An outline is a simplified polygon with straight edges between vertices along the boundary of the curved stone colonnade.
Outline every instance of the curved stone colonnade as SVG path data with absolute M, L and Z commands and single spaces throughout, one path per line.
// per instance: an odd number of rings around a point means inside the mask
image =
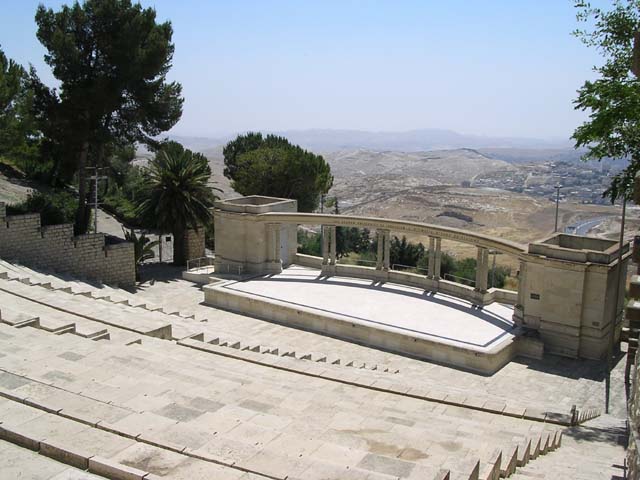
M 483 306 L 496 301 L 513 305 L 520 304 L 517 292 L 488 287 L 489 263 L 489 252 L 492 250 L 512 255 L 521 260 L 520 272 L 524 272 L 526 249 L 524 245 L 494 237 L 464 230 L 410 221 L 358 216 L 284 212 L 269 212 L 256 215 L 258 219 L 270 225 L 270 232 L 281 232 L 281 225 L 321 225 L 323 231 L 322 258 L 296 254 L 294 263 L 321 269 L 327 275 L 351 276 L 381 281 L 390 281 L 453 295 L 471 301 L 476 305 Z M 338 264 L 336 252 L 336 227 L 352 227 L 365 228 L 376 231 L 378 251 L 375 268 L 362 266 Z M 414 274 L 390 269 L 390 239 L 392 233 L 424 235 L 429 237 L 428 253 L 429 257 L 427 275 Z M 475 288 L 455 282 L 444 280 L 441 275 L 441 241 L 444 239 L 472 245 L 477 247 L 477 265 L 475 283 Z M 273 241 L 272 245 L 277 249 L 280 242 Z M 273 251 L 273 257 L 277 256 L 279 252 Z
M 351 276 L 418 287 L 428 291 L 445 293 L 465 299 L 477 306 L 498 302 L 514 305 L 514 321 L 543 340 L 545 351 L 567 356 L 597 359 L 604 358 L 613 338 L 617 341 L 621 330 L 627 265 L 630 254 L 628 245 L 623 245 L 621 252 L 616 241 L 558 233 L 527 246 L 474 232 L 409 221 L 342 215 L 298 213 L 296 200 L 257 196 L 250 196 L 219 201 L 215 203 L 214 217 L 216 237 L 215 270 L 217 274 L 233 273 L 247 275 L 279 274 L 285 266 L 296 263 L 317 268 L 327 275 Z M 376 231 L 378 247 L 376 267 L 369 267 L 337 264 L 336 230 L 338 226 L 368 228 Z M 429 269 L 426 276 L 393 270 L 390 264 L 390 232 L 429 236 Z M 442 279 L 440 273 L 441 240 L 450 240 L 473 245 L 478 249 L 475 288 Z M 512 255 L 519 260 L 518 292 L 488 288 L 489 258 L 490 249 Z M 297 225 L 320 225 L 323 231 L 322 258 L 297 254 Z

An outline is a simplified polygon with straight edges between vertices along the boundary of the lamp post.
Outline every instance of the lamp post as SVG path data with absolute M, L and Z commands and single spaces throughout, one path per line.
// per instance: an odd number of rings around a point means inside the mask
M 556 201 L 555 218 L 555 222 L 554 232 L 555 234 L 558 230 L 558 223 L 559 203 L 559 196 L 560 188 L 562 188 L 561 184 L 556 184 L 554 188 L 556 189 Z

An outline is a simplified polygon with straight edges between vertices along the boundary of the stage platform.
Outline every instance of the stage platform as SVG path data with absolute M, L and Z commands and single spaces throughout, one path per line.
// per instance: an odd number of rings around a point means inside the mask
M 319 270 L 294 265 L 284 270 L 281 274 L 261 276 L 241 281 L 223 281 L 204 286 L 205 303 L 221 308 L 255 316 L 271 321 L 344 339 L 399 353 L 418 357 L 487 374 L 493 373 L 509 361 L 518 351 L 517 342 L 518 330 L 512 321 L 513 307 L 495 303 L 478 309 L 465 300 L 412 287 L 388 283 L 375 283 L 370 280 L 332 276 L 323 276 Z

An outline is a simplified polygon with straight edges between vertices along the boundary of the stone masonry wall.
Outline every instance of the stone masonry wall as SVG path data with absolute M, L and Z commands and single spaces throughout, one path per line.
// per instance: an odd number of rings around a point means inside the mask
M 132 243 L 125 242 L 114 244 L 105 244 L 105 235 L 100 233 L 73 236 L 73 225 L 68 224 L 41 226 L 39 214 L 7 216 L 5 204 L 0 202 L 0 257 L 9 261 L 17 261 L 27 266 L 62 273 L 66 273 L 126 288 L 135 285 L 135 271 L 134 248 Z
M 203 257 L 205 256 L 205 231 L 204 227 L 201 227 L 196 230 L 190 229 L 185 233 L 184 243 L 186 260 L 190 260 Z

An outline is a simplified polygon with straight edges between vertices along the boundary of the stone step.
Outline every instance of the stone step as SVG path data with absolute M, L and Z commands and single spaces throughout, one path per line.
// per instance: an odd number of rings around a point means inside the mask
M 88 301 L 82 297 L 58 295 L 54 292 L 36 287 L 31 287 L 0 279 L 0 288 L 32 301 L 38 302 L 63 312 L 70 313 L 107 325 L 134 331 L 141 334 L 163 338 L 171 338 L 171 324 L 150 314 L 128 307 L 114 305 L 103 300 Z
M 7 307 L 3 306 L 0 310 L 0 320 L 1 322 L 11 326 L 21 328 L 21 327 L 32 326 L 38 327 L 40 323 L 39 317 L 31 315 L 26 313 L 15 311 Z
M 29 337 L 38 341 L 19 342 L 25 345 L 25 357 L 34 345 L 46 344 L 50 360 L 44 372 L 40 366 L 21 362 L 25 367 L 25 375 L 30 376 L 36 372 L 44 378 L 63 379 L 75 372 L 77 368 L 66 371 L 67 359 L 57 360 L 55 345 L 60 344 L 60 352 L 90 351 L 92 363 L 100 366 L 100 374 L 91 385 L 81 384 L 76 387 L 83 397 L 75 399 L 72 385 L 54 397 L 49 390 L 57 387 L 34 382 L 34 388 L 23 384 L 11 394 L 31 396 L 31 402 L 43 402 L 42 407 L 73 417 L 88 409 L 106 415 L 105 407 L 113 419 L 121 409 L 138 406 L 144 410 L 132 413 L 120 419 L 100 422 L 103 427 L 116 429 L 119 435 L 129 435 L 151 445 L 172 446 L 182 438 L 197 438 L 197 429 L 186 436 L 167 433 L 158 437 L 158 429 L 169 429 L 173 424 L 157 414 L 166 410 L 166 415 L 194 415 L 193 408 L 183 404 L 178 408 L 180 397 L 158 385 L 160 393 L 152 397 L 156 403 L 161 396 L 165 403 L 155 404 L 146 395 L 152 387 L 148 382 L 157 370 L 163 374 L 158 379 L 164 386 L 170 378 L 180 393 L 188 398 L 190 389 L 212 392 L 211 387 L 221 388 L 221 380 L 256 389 L 256 395 L 224 395 L 208 398 L 220 402 L 231 401 L 230 408 L 235 408 L 236 402 L 242 402 L 243 408 L 271 409 L 267 431 L 274 438 L 283 433 L 287 448 L 298 448 L 296 440 L 286 439 L 295 433 L 280 432 L 297 416 L 296 410 L 286 409 L 276 410 L 280 400 L 269 408 L 260 394 L 276 388 L 295 388 L 297 393 L 308 392 L 311 405 L 324 389 L 315 384 L 306 387 L 303 375 L 289 378 L 291 374 L 258 366 L 251 363 L 236 364 L 235 360 L 213 358 L 197 351 L 187 350 L 171 342 L 151 338 L 149 343 L 127 347 L 101 343 L 88 350 L 73 346 L 83 339 L 71 341 L 35 330 Z M 409 438 L 421 431 L 425 440 L 431 444 L 429 458 L 434 469 L 449 467 L 458 478 L 473 473 L 476 463 L 484 473 L 496 455 L 479 438 L 488 438 L 504 452 L 514 436 L 519 436 L 530 432 L 531 426 L 527 421 L 496 417 L 495 422 L 477 421 L 467 415 L 458 416 L 455 411 L 456 407 L 447 407 L 444 411 L 429 415 L 413 414 L 413 408 L 408 408 L 405 423 L 396 424 L 416 431 Z M 361 396 L 361 392 L 354 391 L 341 408 L 344 412 L 345 421 L 361 413 L 360 403 L 350 403 Z M 126 369 L 126 375 L 122 375 L 112 366 L 114 361 Z M 447 445 L 460 444 L 454 459 Z M 291 464 L 277 454 L 272 459 L 286 466 Z M 389 398 L 388 409 L 397 404 L 399 397 Z M 266 355 L 277 362 L 296 360 Z M 237 350 L 236 354 L 254 356 L 252 352 Z M 300 416 L 297 421 L 306 422 L 311 419 L 307 416 Z M 461 429 L 472 434 L 469 438 L 460 435 Z M 0 376 L 0 388 L 9 379 Z M 326 399 L 327 405 L 335 410 L 334 402 Z M 221 446 L 232 440 L 222 436 Z M 48 370 L 56 372 L 54 377 L 46 377 Z M 199 342 L 226 351 L 230 349 Z M 320 471 L 323 462 L 314 462 Z M 332 449 L 339 446 L 327 440 Z M 131 383 L 132 378 L 137 379 L 135 388 Z M 314 411 L 323 411 L 320 403 Z M 245 402 L 248 397 L 258 403 Z M 178 449 L 184 449 L 185 445 L 176 444 Z M 236 438 L 245 438 L 240 431 Z M 256 467 L 252 462 L 244 466 Z M 189 428 L 196 428 L 197 421 Z M 321 370 L 331 367 L 325 364 Z M 399 411 L 396 415 L 406 415 Z M 275 474 L 276 470 L 266 472 Z M 348 390 L 356 387 L 344 387 Z
M 133 307 L 175 316 L 181 319 L 195 319 L 195 313 L 183 313 L 174 308 L 165 308 L 152 305 L 128 292 L 105 285 L 98 287 L 74 280 L 55 284 L 52 288 L 58 291 L 99 299 L 128 307 Z M 190 327 L 181 328 L 173 320 L 164 318 L 163 321 L 171 321 L 173 326 L 177 331 L 173 333 L 173 338 L 177 340 L 194 334 L 197 330 Z M 295 349 L 288 347 L 263 347 L 268 353 L 277 354 L 281 356 L 295 356 Z M 369 368 L 375 370 L 379 368 L 386 372 L 397 372 L 397 369 L 393 370 L 372 364 L 357 361 L 348 366 L 359 368 Z M 312 361 L 325 362 L 322 357 L 327 355 L 312 352 Z M 332 359 L 326 361 L 333 364 L 349 364 L 333 356 Z M 45 276 L 42 273 L 24 270 L 32 276 Z M 59 280 L 59 278 L 48 275 L 47 280 L 54 278 Z
M 0 426 L 0 438 L 81 470 L 87 471 L 109 478 L 146 479 L 153 480 L 156 474 L 163 473 L 161 465 L 153 467 L 153 458 L 162 458 L 166 463 L 170 458 L 173 468 L 187 460 L 198 462 L 201 473 L 207 478 L 214 478 L 224 480 L 237 479 L 242 472 L 229 466 L 225 466 L 197 459 L 154 444 L 153 440 L 137 440 L 111 432 L 106 428 L 99 428 L 74 421 L 72 416 L 67 418 L 51 413 L 47 413 L 32 407 L 11 402 L 0 405 L 0 414 L 5 421 Z M 134 458 L 141 463 L 151 464 L 152 468 L 139 469 L 126 465 Z M 4 412 L 10 412 L 19 418 L 15 421 L 10 420 Z M 78 476 L 74 473 L 70 478 L 95 478 Z M 24 471 L 28 471 L 28 467 L 24 466 Z
M 77 480 L 104 480 L 104 477 L 93 474 L 78 468 L 70 466 L 66 461 L 66 455 L 61 454 L 59 459 L 49 458 L 56 456 L 55 451 L 49 448 L 43 449 L 41 453 L 28 449 L 7 441 L 0 440 L 0 470 L 4 478 L 11 479 L 43 478 L 43 472 L 46 472 L 46 478 L 50 478 L 54 480 L 72 479 Z
M 16 281 L 20 282 L 28 280 L 29 277 L 27 275 L 19 273 L 20 272 L 10 271 L 3 271 L 1 272 L 0 273 L 0 279 L 3 279 L 11 281 Z

